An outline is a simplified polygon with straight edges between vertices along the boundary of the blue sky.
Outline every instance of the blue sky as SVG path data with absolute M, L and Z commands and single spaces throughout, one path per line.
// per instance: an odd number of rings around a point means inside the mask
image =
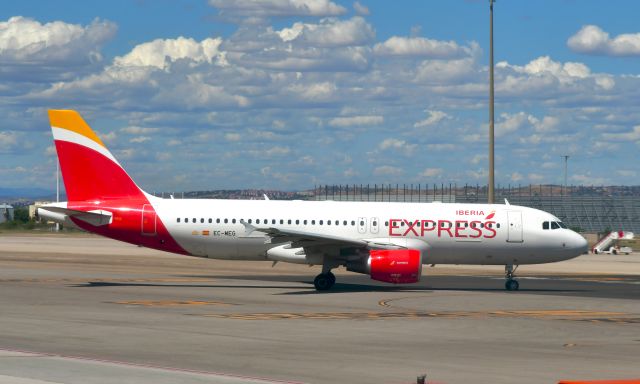
M 0 167 L 0 186 L 7 188 L 52 187 L 55 159 L 46 114 L 46 108 L 76 108 L 103 139 L 136 181 L 148 191 L 241 188 L 306 189 L 321 183 L 482 183 L 486 182 L 488 45 L 488 1 L 408 1 L 249 0 L 121 1 L 108 2 L 46 1 L 10 2 L 0 8 Z M 560 183 L 563 179 L 561 156 L 568 153 L 571 184 L 640 184 L 638 169 L 640 142 L 640 30 L 634 17 L 640 10 L 638 1 L 516 1 L 500 0 L 495 4 L 496 58 L 496 179 L 499 184 Z

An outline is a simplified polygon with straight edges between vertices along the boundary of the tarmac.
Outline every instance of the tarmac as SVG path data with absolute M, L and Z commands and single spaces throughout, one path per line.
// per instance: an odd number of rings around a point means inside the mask
M 640 377 L 640 255 L 586 255 L 566 262 L 519 267 L 520 292 L 505 292 L 502 267 L 425 266 L 420 284 L 397 286 L 371 281 L 368 276 L 338 270 L 335 290 L 317 293 L 311 281 L 321 268 L 277 263 L 208 260 L 168 254 L 89 235 L 22 234 L 0 233 L 0 383 L 36 384 L 59 383 L 415 383 L 417 375 L 426 374 L 428 383 L 556 383 L 561 380 L 631 379 Z

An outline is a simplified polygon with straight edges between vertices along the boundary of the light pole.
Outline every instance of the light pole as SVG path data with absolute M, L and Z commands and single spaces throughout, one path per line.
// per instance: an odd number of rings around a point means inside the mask
M 562 158 L 564 158 L 564 183 L 565 189 L 567 188 L 568 176 L 568 158 L 571 156 L 567 155 L 561 155 Z
M 493 204 L 495 199 L 494 190 L 494 111 L 494 59 L 493 36 L 493 5 L 495 0 L 489 0 L 490 4 L 490 84 L 489 99 L 490 97 L 489 106 L 489 169 L 488 192 L 488 203 Z

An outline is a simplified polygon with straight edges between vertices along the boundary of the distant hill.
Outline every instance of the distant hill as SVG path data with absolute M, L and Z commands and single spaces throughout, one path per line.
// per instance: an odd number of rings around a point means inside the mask
M 0 187 L 0 199 L 21 199 L 36 199 L 40 198 L 45 199 L 51 199 L 55 198 L 55 192 L 47 189 L 39 188 L 4 188 Z

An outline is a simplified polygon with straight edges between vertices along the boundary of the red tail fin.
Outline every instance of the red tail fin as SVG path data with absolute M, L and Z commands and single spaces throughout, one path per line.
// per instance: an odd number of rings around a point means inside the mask
M 99 138 L 76 111 L 68 110 L 49 110 L 49 116 L 67 195 L 69 201 L 84 201 L 114 199 L 132 199 L 143 198 L 144 194 L 129 176 Z

